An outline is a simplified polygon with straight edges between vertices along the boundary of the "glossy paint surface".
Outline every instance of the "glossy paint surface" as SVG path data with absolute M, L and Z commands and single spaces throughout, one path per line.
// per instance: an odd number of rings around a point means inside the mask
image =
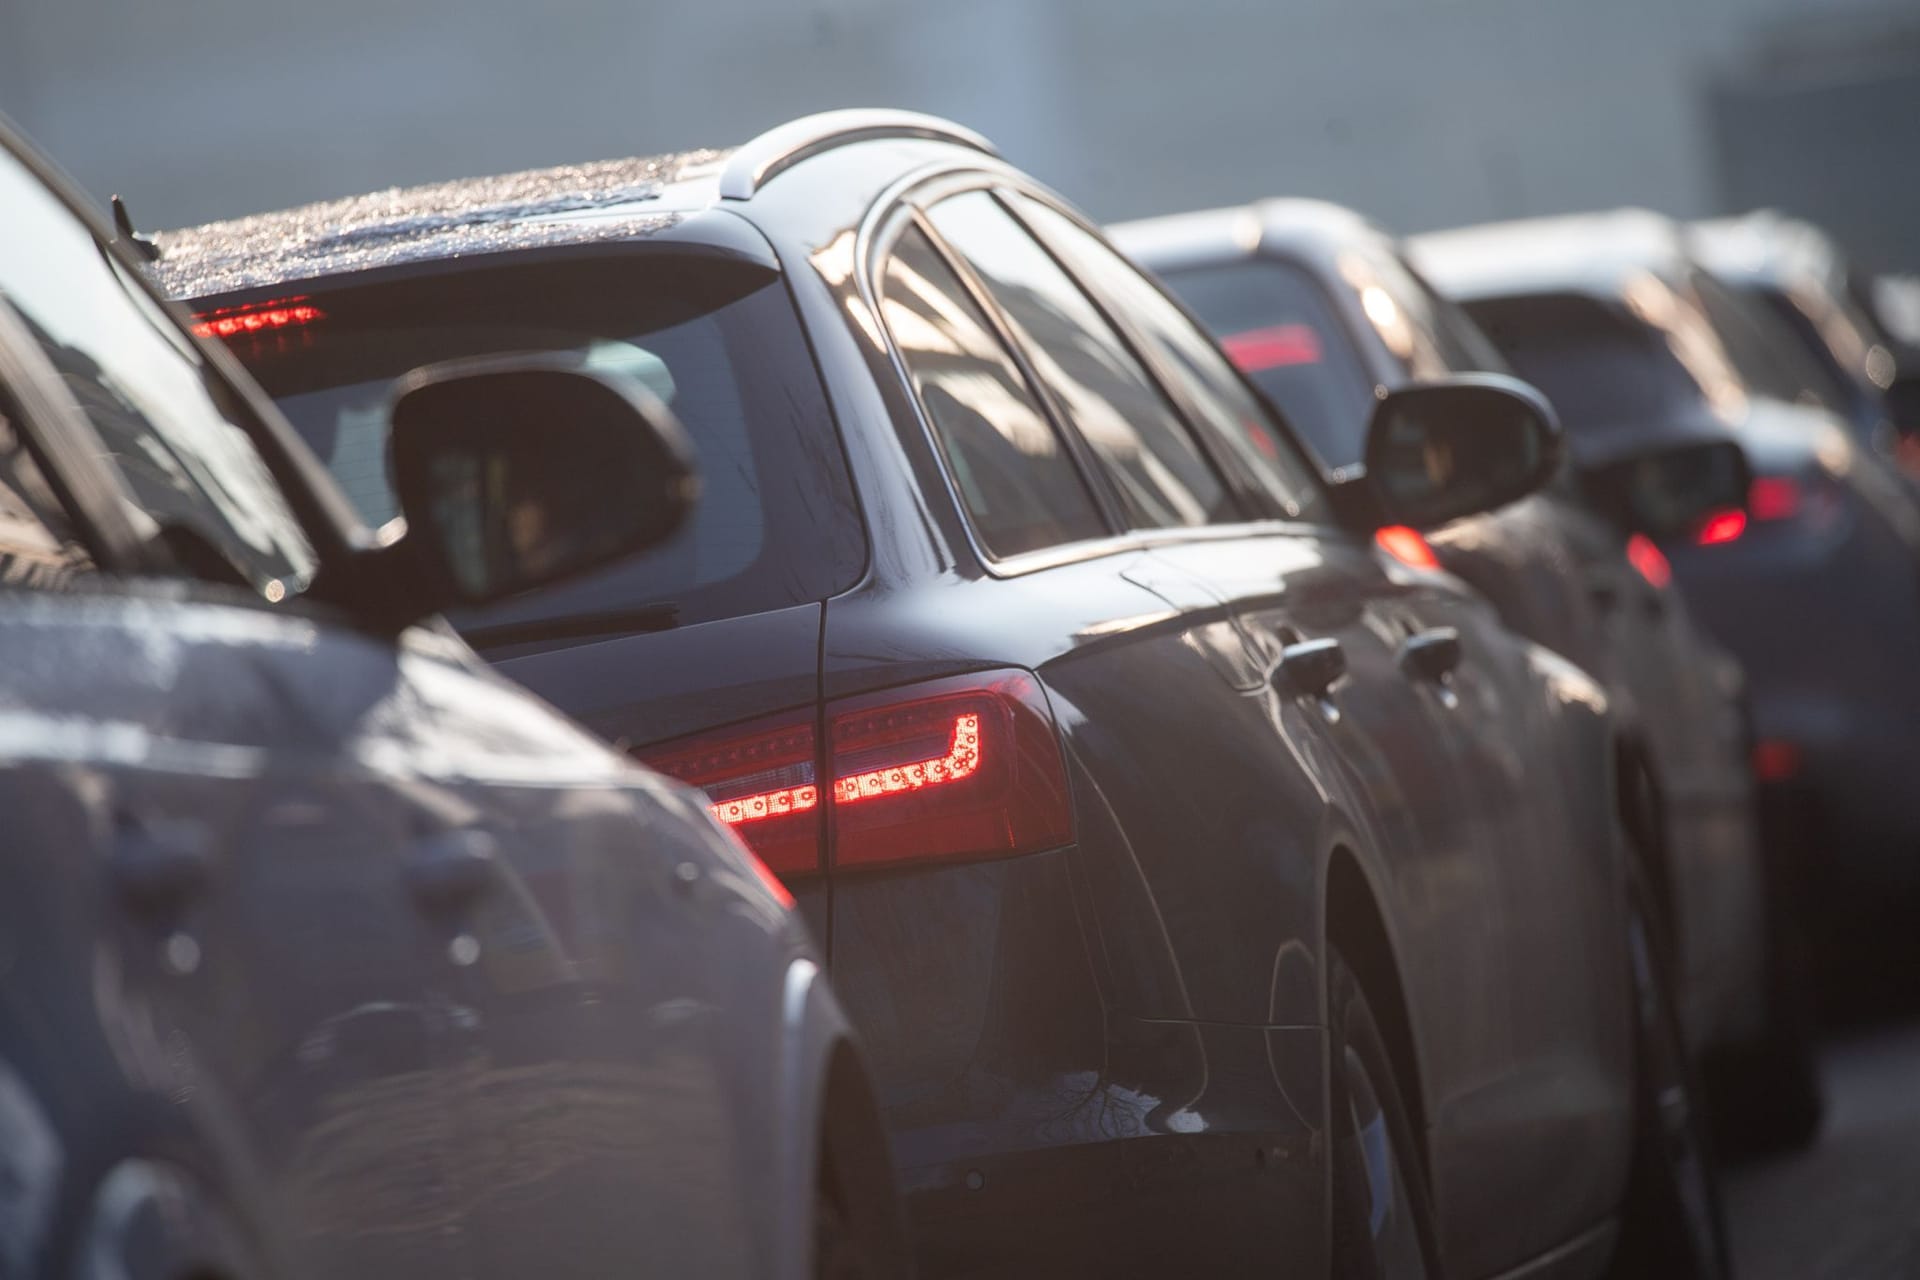
M 120 576 L 78 574 L 59 591 L 8 584 L 0 597 L 0 786 L 6 892 L 0 894 L 0 1263 L 5 1275 L 470 1276 L 665 1274 L 783 1277 L 804 1275 L 830 1067 L 859 1062 L 800 922 L 691 791 L 644 771 L 485 665 L 438 623 L 381 634 L 346 606 L 290 602 L 194 581 L 157 555 Z M 80 422 L 41 353 L 0 324 L 10 429 L 46 445 Z M 314 532 L 323 576 L 340 580 L 363 537 L 326 482 L 300 456 L 273 474 Z M 249 440 L 286 440 L 285 430 L 216 356 L 203 375 Z M 111 492 L 80 450 L 50 455 L 76 524 L 101 519 Z M 96 245 L 129 280 L 138 268 Z M 76 214 L 74 234 L 108 237 Z
M 793 884 L 830 957 L 834 983 L 867 1048 L 924 1275 L 1323 1273 L 1327 1265 L 1328 1153 L 1324 956 L 1330 936 L 1372 960 L 1443 1214 L 1448 1260 L 1465 1274 L 1499 1271 L 1560 1245 L 1608 1218 L 1625 1183 L 1629 1070 L 1622 881 L 1607 785 L 1611 725 L 1604 695 L 1583 673 L 1511 634 L 1453 578 L 1402 570 L 1356 532 L 1280 521 L 1250 478 L 1223 468 L 1220 485 L 1244 518 L 1189 529 L 1134 531 L 1113 520 L 1102 537 L 1001 561 L 980 550 L 876 300 L 889 238 L 944 194 L 999 186 L 1053 202 L 1026 177 L 970 148 L 892 138 L 823 149 L 721 209 L 758 229 L 777 257 L 819 370 L 868 554 L 858 585 L 809 606 L 515 657 L 506 665 L 570 713 L 635 747 L 811 707 L 822 724 L 840 698 L 910 698 L 920 683 L 1015 667 L 1033 673 L 1057 730 L 1072 798 L 1073 841 L 1033 855 L 857 870 L 835 864 L 832 807 L 820 805 L 825 872 Z M 1460 632 L 1463 658 L 1452 680 L 1421 684 L 1401 660 L 1408 639 L 1441 626 Z M 1330 638 L 1342 645 L 1347 673 L 1316 695 L 1281 670 L 1286 646 Z M 1009 330 L 990 296 L 972 293 L 993 341 Z M 688 209 L 718 198 L 691 183 L 664 198 Z M 494 991 L 500 1021 L 538 1016 Z M 1032 389 L 1050 420 L 1059 385 Z
M 1696 1049 L 1739 1040 L 1756 1026 L 1755 993 L 1763 989 L 1762 886 L 1740 690 L 1720 649 L 1693 620 L 1679 593 L 1654 588 L 1627 562 L 1623 536 L 1587 507 L 1570 472 L 1522 503 L 1436 531 L 1430 539 L 1443 567 L 1483 594 L 1511 629 L 1569 659 L 1603 682 L 1621 730 L 1648 762 L 1658 788 L 1669 896 L 1684 967 L 1681 985 L 1688 1031 Z M 1326 340 L 1346 344 L 1358 366 L 1389 389 L 1426 377 L 1505 368 L 1498 355 L 1459 310 L 1431 293 L 1388 237 L 1351 211 L 1313 201 L 1281 200 L 1237 210 L 1178 216 L 1127 225 L 1116 233 L 1152 268 L 1180 271 L 1274 262 L 1309 274 L 1342 322 Z M 1368 310 L 1367 289 L 1390 300 Z M 1263 277 L 1252 270 L 1246 288 Z

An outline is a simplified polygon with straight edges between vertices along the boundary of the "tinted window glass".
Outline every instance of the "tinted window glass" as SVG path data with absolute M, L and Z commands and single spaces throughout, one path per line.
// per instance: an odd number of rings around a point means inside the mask
M 881 290 L 883 318 L 906 362 L 977 536 L 991 553 L 1005 556 L 1101 535 L 1107 531 L 1075 465 L 1018 368 L 958 278 L 917 228 L 907 229 L 887 262 Z
M 1042 379 L 1054 393 L 1071 422 L 1104 463 L 1132 523 L 1144 527 L 1200 524 L 1243 517 L 1162 393 L 1097 309 L 1056 263 L 989 193 L 977 190 L 939 203 L 929 214 L 937 229 L 973 266 L 1015 326 Z
M 1374 404 L 1373 385 L 1327 295 L 1306 270 L 1271 260 L 1253 261 L 1168 272 L 1165 279 L 1218 338 L 1225 351 L 1275 405 L 1300 434 L 1323 467 L 1335 470 L 1361 461 L 1365 431 Z
M 1362 243 L 1341 251 L 1337 259 L 1337 271 L 1344 285 L 1354 292 L 1363 313 L 1387 349 L 1410 377 L 1434 380 L 1473 366 L 1473 353 L 1454 342 L 1452 333 L 1441 317 L 1443 302 L 1412 273 L 1399 257 L 1379 243 Z
M 0 207 L 7 211 L 13 251 L 0 255 L 0 292 L 20 315 L 106 447 L 107 459 L 123 482 L 135 527 L 149 532 L 172 551 L 176 562 L 202 577 L 243 581 L 274 601 L 303 589 L 317 565 L 314 551 L 243 424 L 246 412 L 165 311 L 105 253 L 85 225 L 12 156 L 0 151 Z
M 1707 404 L 1707 392 L 1657 331 L 1591 299 L 1568 294 L 1486 300 L 1467 304 L 1467 310 L 1497 346 L 1518 375 L 1547 394 L 1569 432 L 1599 432 L 1647 425 L 1679 412 L 1693 411 Z
M 1320 515 L 1321 491 L 1310 467 L 1228 363 L 1216 345 L 1136 267 L 1062 213 L 1030 199 L 1019 198 L 1019 207 L 1055 248 L 1130 321 L 1161 358 L 1166 374 L 1178 380 L 1200 423 L 1276 501 L 1282 513 L 1293 519 Z
M 79 573 L 92 572 L 94 565 L 69 516 L 47 484 L 38 465 L 6 414 L 5 389 L 0 387 L 0 585 L 53 587 Z
M 1774 318 L 1750 299 L 1736 296 L 1703 271 L 1694 275 L 1693 288 L 1706 316 L 1720 338 L 1735 368 L 1750 387 L 1762 394 L 1783 400 L 1822 404 L 1826 383 L 1790 333 L 1781 333 Z
M 234 339 L 234 350 L 277 401 L 371 524 L 396 514 L 387 464 L 387 405 L 394 379 L 417 366 L 454 358 L 527 351 L 578 353 L 589 367 L 628 376 L 646 385 L 675 411 L 694 444 L 702 493 L 685 526 L 666 543 L 580 579 L 453 619 L 473 642 L 494 645 L 672 626 L 761 611 L 824 597 L 851 583 L 846 531 L 859 538 L 836 433 L 783 283 L 759 266 L 719 261 L 700 262 L 664 252 L 481 269 L 459 269 L 382 285 L 310 294 L 322 315 L 299 328 Z

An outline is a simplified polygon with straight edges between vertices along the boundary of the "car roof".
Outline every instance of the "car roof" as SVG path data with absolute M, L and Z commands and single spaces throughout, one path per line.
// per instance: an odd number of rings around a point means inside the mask
M 1659 214 L 1637 208 L 1612 211 L 1491 223 L 1410 237 L 1406 242 L 1413 259 L 1435 286 L 1463 301 L 1493 297 L 1551 293 L 1576 293 L 1611 299 L 1622 296 L 1632 280 L 1649 274 L 1672 282 L 1685 276 L 1690 264 L 1680 223 Z
M 1738 216 L 1694 222 L 1691 227 L 1691 245 L 1701 261 L 1718 275 L 1777 289 L 1790 288 L 1796 281 L 1811 282 L 1829 289 L 1843 289 L 1846 267 L 1840 249 L 1830 237 L 1816 225 L 1766 209 Z
M 1330 263 L 1340 250 L 1363 240 L 1389 241 L 1388 234 L 1357 211 L 1328 201 L 1292 197 L 1267 199 L 1247 205 L 1133 220 L 1107 228 L 1116 245 L 1143 264 L 1159 271 L 1265 255 Z
M 921 139 L 996 154 L 985 138 L 948 122 L 910 112 L 849 110 L 804 117 L 767 131 L 742 146 L 568 165 L 380 191 L 154 234 L 158 256 L 148 267 L 167 293 L 178 298 L 202 298 L 411 264 L 552 247 L 644 239 L 676 227 L 690 215 L 725 201 L 745 204 L 776 176 L 804 160 L 844 144 L 882 139 Z M 875 195 L 895 176 L 891 172 L 875 182 Z

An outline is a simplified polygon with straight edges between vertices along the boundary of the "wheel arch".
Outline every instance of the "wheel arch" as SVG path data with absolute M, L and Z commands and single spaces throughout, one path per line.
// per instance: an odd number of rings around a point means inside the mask
M 819 966 L 810 958 L 792 960 L 786 974 L 783 1015 L 787 1055 L 781 1125 L 783 1154 L 773 1237 L 774 1274 L 794 1280 L 812 1275 L 815 1197 L 823 1180 L 879 1274 L 908 1274 L 910 1257 L 887 1135 L 880 1121 L 878 1099 L 859 1042 Z
M 1323 893 L 1323 935 L 1327 949 L 1337 946 L 1367 995 L 1393 1065 L 1402 1099 L 1410 1114 L 1421 1169 L 1431 1183 L 1433 1172 L 1429 1153 L 1428 1108 L 1418 1040 L 1405 990 L 1397 949 L 1380 904 L 1380 896 L 1353 845 L 1343 842 L 1335 844 L 1328 854 Z

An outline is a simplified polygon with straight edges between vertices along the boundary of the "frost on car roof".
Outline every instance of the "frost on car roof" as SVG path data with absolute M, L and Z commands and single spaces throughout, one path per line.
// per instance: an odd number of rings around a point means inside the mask
M 411 262 L 557 244 L 582 243 L 646 236 L 675 224 L 680 214 L 643 207 L 675 183 L 709 176 L 727 152 L 701 150 L 669 155 L 595 162 L 381 191 L 153 235 L 161 255 L 149 267 L 163 289 L 176 298 L 194 298 Z

